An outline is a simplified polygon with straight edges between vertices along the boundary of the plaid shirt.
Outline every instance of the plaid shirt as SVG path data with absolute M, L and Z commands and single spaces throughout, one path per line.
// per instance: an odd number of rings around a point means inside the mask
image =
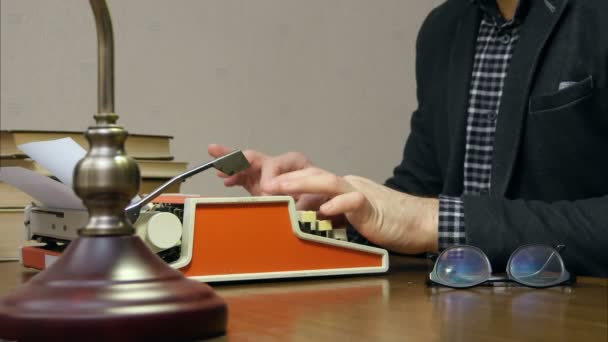
M 463 194 L 486 195 L 490 193 L 492 159 L 493 155 L 494 137 L 504 82 L 513 52 L 519 37 L 519 30 L 524 8 L 519 6 L 514 20 L 506 21 L 502 18 L 494 0 L 477 0 L 479 5 L 483 12 L 483 16 L 478 33 L 471 81 L 470 85 L 468 115 L 466 131 L 466 144 L 464 164 L 464 181 Z M 465 212 L 462 197 L 452 197 L 441 195 L 439 199 L 439 249 L 442 250 L 452 245 L 466 244 L 465 221 Z

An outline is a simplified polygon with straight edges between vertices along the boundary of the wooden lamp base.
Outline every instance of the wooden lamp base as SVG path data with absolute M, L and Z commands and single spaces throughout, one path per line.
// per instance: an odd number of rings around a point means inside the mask
M 60 258 L 50 267 L 34 277 L 26 284 L 0 300 L 0 339 L 27 341 L 52 340 L 107 341 L 160 340 L 178 341 L 199 339 L 225 334 L 227 322 L 227 305 L 208 285 L 187 279 L 179 272 L 171 268 L 149 250 L 137 236 L 81 237 L 72 242 Z

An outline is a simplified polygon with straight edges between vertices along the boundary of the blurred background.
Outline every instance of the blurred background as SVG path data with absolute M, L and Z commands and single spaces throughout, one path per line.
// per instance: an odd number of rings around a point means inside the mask
M 409 131 L 409 117 L 416 107 L 415 86 L 415 42 L 418 30 L 426 15 L 442 1 L 364 0 L 108 0 L 114 23 L 116 62 L 116 111 L 120 116 L 119 123 L 132 133 L 173 135 L 172 153 L 177 161 L 186 161 L 192 167 L 209 160 L 206 150 L 208 143 L 218 142 L 237 148 L 255 148 L 270 154 L 301 151 L 319 166 L 341 174 L 356 174 L 381 182 L 390 176 L 393 167 L 400 161 L 402 148 Z M 97 107 L 97 44 L 93 15 L 86 0 L 1 0 L 1 68 L 0 129 L 84 130 L 92 124 Z M 244 195 L 244 190 L 224 188 L 213 172 L 196 176 L 182 185 L 182 192 L 214 196 Z

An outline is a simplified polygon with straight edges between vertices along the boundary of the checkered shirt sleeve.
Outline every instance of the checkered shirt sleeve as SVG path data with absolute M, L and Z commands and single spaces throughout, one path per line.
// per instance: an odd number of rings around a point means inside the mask
M 466 243 L 465 230 L 464 207 L 463 200 L 459 197 L 454 197 L 441 195 L 439 198 L 439 218 L 438 243 L 440 251 L 452 245 L 460 245 Z

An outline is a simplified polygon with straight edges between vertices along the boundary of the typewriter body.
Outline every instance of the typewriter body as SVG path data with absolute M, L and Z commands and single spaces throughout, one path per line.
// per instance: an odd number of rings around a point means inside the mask
M 286 196 L 211 198 L 177 194 L 159 196 L 141 212 L 134 225 L 139 236 L 160 258 L 192 279 L 207 282 L 223 282 L 264 279 L 326 276 L 356 274 L 381 273 L 388 271 L 388 254 L 386 250 L 347 241 L 345 228 L 334 229 L 329 221 L 317 220 L 312 212 L 297 212 L 293 198 Z M 27 240 L 37 240 L 41 245 L 21 247 L 21 261 L 25 266 L 41 269 L 48 267 L 77 236 L 78 229 L 83 226 L 88 218 L 86 211 L 49 209 L 31 205 L 25 212 L 25 228 Z

